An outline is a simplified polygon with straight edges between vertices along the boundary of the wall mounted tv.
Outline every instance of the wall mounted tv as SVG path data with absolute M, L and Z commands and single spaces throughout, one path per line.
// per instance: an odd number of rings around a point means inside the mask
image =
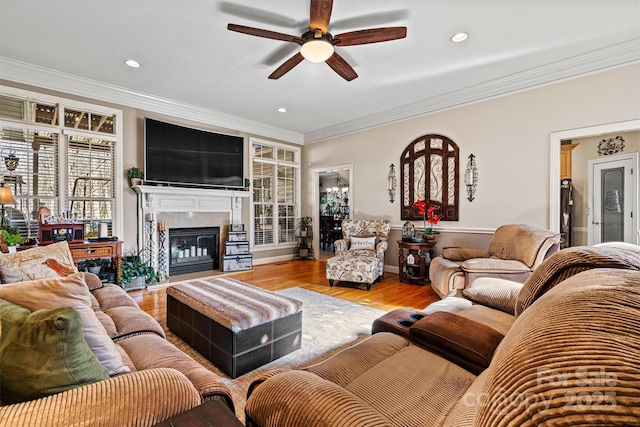
M 145 118 L 145 180 L 150 183 L 202 187 L 215 187 L 242 188 L 244 184 L 244 141 L 243 137 L 220 134 L 181 126 Z

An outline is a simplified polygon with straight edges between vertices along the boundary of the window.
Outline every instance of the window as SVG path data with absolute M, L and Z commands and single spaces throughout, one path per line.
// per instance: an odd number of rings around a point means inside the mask
M 295 243 L 296 218 L 299 212 L 299 182 L 300 178 L 299 167 L 300 149 L 252 138 L 250 142 L 252 146 L 251 154 L 251 177 L 253 193 L 252 208 L 252 224 L 253 242 L 256 247 Z
M 85 237 L 97 236 L 98 221 L 110 223 L 112 235 L 117 235 L 113 222 L 116 210 L 116 154 L 119 138 L 116 131 L 116 118 L 121 115 L 120 111 L 6 87 L 0 87 L 0 173 L 2 184 L 11 188 L 16 200 L 15 205 L 5 207 L 11 225 L 17 227 L 23 237 L 38 237 L 37 213 L 40 207 L 47 207 L 54 216 L 61 216 L 85 223 Z
M 459 150 L 457 145 L 449 138 L 439 135 L 425 135 L 413 141 L 404 151 L 401 158 L 401 219 L 412 220 L 422 220 L 423 218 L 412 204 L 417 200 L 426 201 L 427 206 L 435 206 L 442 220 L 458 221 L 459 195 Z

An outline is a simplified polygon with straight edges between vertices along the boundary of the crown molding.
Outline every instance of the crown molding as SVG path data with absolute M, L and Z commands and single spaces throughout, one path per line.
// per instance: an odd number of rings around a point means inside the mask
M 364 130 L 383 125 L 482 100 L 557 82 L 563 80 L 635 62 L 640 61 L 640 38 L 635 38 L 628 41 L 545 65 L 520 72 L 497 79 L 405 105 L 400 107 L 342 123 L 304 134 L 304 143 L 306 144 Z
M 154 112 L 184 119 L 192 120 L 237 131 L 296 144 L 304 144 L 303 135 L 299 133 L 212 110 L 198 107 L 104 83 L 2 57 L 0 57 L 0 78 L 19 83 L 25 84 L 75 95 Z
M 360 131 L 454 107 L 535 87 L 635 62 L 640 61 L 640 37 L 625 42 L 510 75 L 505 77 L 433 97 L 392 109 L 303 134 L 208 109 L 198 107 L 100 82 L 5 58 L 0 56 L 0 78 L 15 82 L 99 100 L 217 126 L 250 134 L 296 144 L 312 143 Z

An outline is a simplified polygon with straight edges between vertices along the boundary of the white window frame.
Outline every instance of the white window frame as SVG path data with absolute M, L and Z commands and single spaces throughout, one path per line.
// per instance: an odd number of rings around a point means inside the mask
M 66 174 L 67 160 L 65 156 L 67 152 L 66 135 L 72 134 L 83 135 L 115 141 L 114 178 L 114 205 L 112 223 L 112 235 L 123 236 L 124 227 L 123 184 L 123 111 L 103 106 L 16 88 L 0 85 L 0 93 L 4 95 L 18 97 L 29 101 L 56 104 L 60 107 L 58 111 L 58 125 L 49 125 L 32 122 L 22 121 L 0 118 L 0 123 L 7 126 L 40 129 L 59 134 L 58 159 L 58 206 L 62 209 L 68 205 L 66 182 Z M 115 125 L 113 134 L 109 134 L 68 128 L 64 126 L 64 109 L 70 109 L 90 112 L 96 114 L 114 116 Z
M 253 137 L 249 137 L 249 178 L 252 183 L 254 179 L 253 169 L 254 160 L 274 164 L 277 176 L 277 165 L 284 165 L 292 167 L 296 170 L 295 176 L 296 186 L 295 198 L 296 196 L 296 220 L 300 217 L 301 209 L 301 148 L 299 147 Z M 250 200 L 250 229 L 252 250 L 257 252 L 285 248 L 294 248 L 297 244 L 295 241 L 283 243 L 279 243 L 279 227 L 277 227 L 279 217 L 278 212 L 277 188 L 273 188 L 272 193 L 274 197 L 274 243 L 261 245 L 256 244 L 255 233 L 255 209 L 253 197 Z M 254 144 L 269 146 L 274 147 L 274 159 L 266 159 L 259 157 L 254 157 Z M 294 162 L 281 161 L 277 159 L 277 149 L 285 149 L 295 152 L 295 157 Z M 278 180 L 276 178 L 273 182 L 277 185 Z

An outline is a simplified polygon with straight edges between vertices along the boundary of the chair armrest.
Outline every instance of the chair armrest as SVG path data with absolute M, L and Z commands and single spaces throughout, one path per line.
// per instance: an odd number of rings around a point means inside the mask
M 339 239 L 335 241 L 334 242 L 334 246 L 335 252 L 336 254 L 340 254 L 341 252 L 345 252 L 349 250 L 349 246 L 350 246 L 348 241 L 344 239 Z
M 119 375 L 105 380 L 35 400 L 0 407 L 0 419 L 3 425 L 22 426 L 36 426 L 45 425 L 52 427 L 85 426 L 122 426 L 127 425 L 150 426 L 190 409 L 202 403 L 201 396 L 186 377 L 177 370 L 160 368 Z
M 495 349 L 504 337 L 502 333 L 481 323 L 450 312 L 439 311 L 428 315 L 416 322 L 409 330 L 410 337 L 419 345 L 466 369 L 470 372 L 478 375 L 489 366 Z
M 388 247 L 388 242 L 389 241 L 383 240 L 376 242 L 376 253 L 381 254 L 379 253 L 384 253 Z
M 454 261 L 464 261 L 469 259 L 478 258 L 489 258 L 490 256 L 489 252 L 484 250 L 471 249 L 467 248 L 450 247 L 442 249 L 442 257 Z
M 288 426 L 339 425 L 352 427 L 383 426 L 391 426 L 390 421 L 384 417 L 370 405 L 366 403 L 349 391 L 312 373 L 303 371 L 288 371 L 272 377 L 255 387 L 247 400 L 245 410 L 247 418 L 247 425 L 266 427 Z

